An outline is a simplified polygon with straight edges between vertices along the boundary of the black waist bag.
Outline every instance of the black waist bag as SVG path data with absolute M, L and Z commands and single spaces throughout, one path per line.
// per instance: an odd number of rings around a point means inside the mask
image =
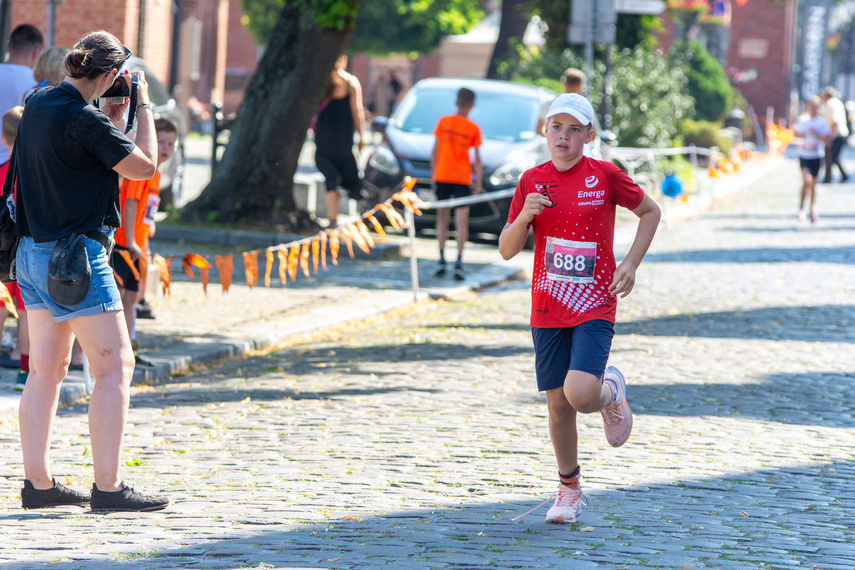
M 84 234 L 75 233 L 59 240 L 53 250 L 49 259 L 47 289 L 52 300 L 57 304 L 68 307 L 82 303 L 89 291 L 92 273 L 85 245 L 84 236 L 97 240 L 106 250 L 109 258 L 113 245 L 113 240 L 97 230 L 93 230 Z

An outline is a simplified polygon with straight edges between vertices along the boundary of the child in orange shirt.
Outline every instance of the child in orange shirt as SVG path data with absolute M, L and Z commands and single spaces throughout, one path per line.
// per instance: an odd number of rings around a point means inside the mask
M 475 104 L 475 92 L 466 88 L 461 88 L 458 92 L 456 105 L 458 109 L 456 114 L 441 117 L 434 130 L 436 141 L 432 152 L 431 163 L 437 198 L 441 200 L 464 197 L 481 191 L 482 177 L 482 165 L 479 150 L 481 143 L 481 134 L 479 126 L 471 121 L 468 116 Z M 458 280 L 466 279 L 462 263 L 462 257 L 464 246 L 468 238 L 468 224 L 469 206 L 459 206 L 455 209 L 455 225 L 458 250 L 458 255 L 454 271 L 454 278 Z M 436 227 L 440 253 L 435 275 L 443 277 L 446 273 L 446 264 L 444 256 L 444 247 L 447 240 L 450 215 L 450 208 L 439 208 L 437 212 Z M 470 148 L 474 153 L 474 168 L 470 162 Z M 475 183 L 471 184 L 474 169 Z
M 115 233 L 115 244 L 111 261 L 117 281 L 129 334 L 133 344 L 136 364 L 151 366 L 149 362 L 138 356 L 135 335 L 136 304 L 144 290 L 141 286 L 146 276 L 142 274 L 140 260 L 147 253 L 148 239 L 154 228 L 154 218 L 160 202 L 159 185 L 161 173 L 157 172 L 151 179 L 143 181 L 124 179 L 120 189 L 120 202 L 122 206 L 122 225 Z M 168 120 L 161 118 L 154 121 L 158 146 L 158 168 L 173 155 L 178 135 L 176 126 Z M 125 257 L 129 256 L 133 264 L 133 270 Z

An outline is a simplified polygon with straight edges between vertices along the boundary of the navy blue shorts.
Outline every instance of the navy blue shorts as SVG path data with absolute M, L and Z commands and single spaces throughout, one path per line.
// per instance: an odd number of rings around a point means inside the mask
M 574 327 L 560 328 L 532 328 L 532 334 L 536 359 L 535 365 L 538 390 L 545 391 L 563 387 L 568 370 L 577 370 L 601 377 L 605 371 L 614 334 L 614 324 L 605 320 L 591 320 Z

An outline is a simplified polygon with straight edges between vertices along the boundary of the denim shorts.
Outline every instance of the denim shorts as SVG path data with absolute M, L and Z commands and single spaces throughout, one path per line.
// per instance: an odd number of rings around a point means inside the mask
M 568 370 L 577 370 L 601 377 L 605 371 L 614 334 L 614 324 L 605 320 L 593 320 L 582 323 L 576 327 L 558 328 L 531 328 L 536 358 L 535 366 L 539 392 L 563 387 Z
M 57 323 L 75 318 L 122 310 L 121 299 L 105 249 L 98 241 L 87 237 L 83 237 L 92 273 L 89 292 L 81 303 L 69 307 L 57 304 L 50 298 L 47 288 L 48 262 L 57 241 L 35 243 L 32 237 L 22 237 L 17 252 L 17 282 L 27 310 L 47 309 Z M 114 230 L 108 227 L 98 229 L 110 237 Z

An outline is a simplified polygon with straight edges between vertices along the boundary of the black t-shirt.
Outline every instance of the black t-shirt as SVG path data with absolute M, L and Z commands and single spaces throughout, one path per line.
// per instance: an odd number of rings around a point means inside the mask
M 72 233 L 83 233 L 105 226 L 120 227 L 121 222 L 118 175 L 112 168 L 130 154 L 136 146 L 116 128 L 102 111 L 87 103 L 76 88 L 64 82 L 57 87 L 38 90 L 27 103 L 22 117 L 16 142 L 19 175 L 17 219 L 22 235 L 31 236 L 38 243 L 60 239 Z

